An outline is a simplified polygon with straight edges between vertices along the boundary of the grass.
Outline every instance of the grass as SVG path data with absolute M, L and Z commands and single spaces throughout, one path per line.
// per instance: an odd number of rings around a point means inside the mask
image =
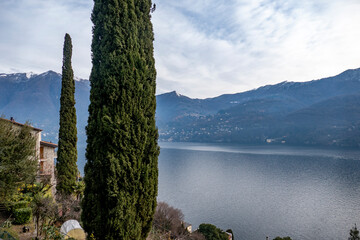
M 32 222 L 25 224 L 30 230 L 29 232 L 23 233 L 23 229 L 24 225 L 14 225 L 14 224 L 9 228 L 0 228 L 0 230 L 6 231 L 9 233 L 15 238 L 19 240 L 30 240 L 36 237 L 35 228 L 34 223 Z M 0 212 L 0 226 L 10 217 L 8 213 L 4 212 Z

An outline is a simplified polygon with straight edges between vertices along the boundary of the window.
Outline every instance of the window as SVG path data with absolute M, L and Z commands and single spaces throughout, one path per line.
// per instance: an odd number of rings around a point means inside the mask
M 44 163 L 42 160 L 40 163 L 40 173 L 43 173 L 44 171 Z
M 40 159 L 44 159 L 44 147 L 40 147 Z

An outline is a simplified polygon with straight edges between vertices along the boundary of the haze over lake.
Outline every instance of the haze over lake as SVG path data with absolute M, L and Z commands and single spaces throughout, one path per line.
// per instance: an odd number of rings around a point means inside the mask
M 347 239 L 350 228 L 356 223 L 360 224 L 360 150 L 342 150 L 277 146 L 246 146 L 227 144 L 182 143 L 160 143 L 161 149 L 159 160 L 159 190 L 158 201 L 165 201 L 171 205 L 182 210 L 185 216 L 185 220 L 193 225 L 193 229 L 197 228 L 200 223 L 211 223 L 225 230 L 231 228 L 236 239 L 254 240 L 263 239 L 268 235 L 271 239 L 277 236 L 289 236 L 293 239 Z

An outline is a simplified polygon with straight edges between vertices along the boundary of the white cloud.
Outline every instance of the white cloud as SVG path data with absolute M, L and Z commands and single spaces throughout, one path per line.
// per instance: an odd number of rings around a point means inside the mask
M 62 59 L 62 49 L 65 32 L 71 35 L 73 43 L 73 67 L 76 74 L 87 79 L 89 77 L 91 64 L 90 60 L 91 26 L 90 16 L 92 6 L 86 1 L 76 1 L 64 0 L 60 1 L 50 0 L 45 1 L 39 0 L 18 0 L 14 1 L 6 0 L 0 2 L 0 29 L 2 33 L 0 40 L 0 50 L 2 57 L 0 57 L 0 71 L 6 72 L 17 71 L 27 71 L 42 72 L 51 69 L 61 73 Z
M 233 1 L 220 4 L 216 4 L 212 1 L 207 1 L 210 5 L 200 1 L 204 5 L 203 9 L 197 4 L 191 5 L 189 1 L 177 1 L 176 3 L 161 1 L 162 9 L 154 15 L 155 32 L 157 36 L 155 44 L 157 52 L 157 64 L 162 66 L 158 74 L 161 82 L 167 81 L 166 87 L 158 90 L 165 91 L 176 89 L 185 94 L 195 97 L 215 96 L 224 93 L 238 92 L 251 89 L 261 85 L 277 83 L 285 80 L 298 81 L 305 81 L 337 74 L 346 69 L 360 67 L 360 36 L 360 32 L 356 25 L 359 21 L 360 2 L 354 1 L 317 1 L 315 5 L 314 1 L 237 1 L 235 5 Z M 206 26 L 210 22 L 215 23 L 212 27 Z M 202 19 L 206 19 L 205 23 L 198 22 Z M 217 30 L 209 33 L 208 29 Z
M 302 1 L 292 0 L 229 0 L 225 1 L 205 0 L 154 0 L 158 7 L 152 18 L 155 34 L 155 55 L 158 78 L 157 92 L 161 93 L 174 90 L 192 97 L 207 97 L 248 90 L 267 84 L 277 83 L 285 80 L 294 81 L 305 81 L 334 75 L 346 69 L 360 67 L 360 29 L 357 25 L 360 21 L 360 2 L 356 0 L 306 0 Z M 73 37 L 73 67 L 76 75 L 82 78 L 88 78 L 91 68 L 90 53 L 91 35 L 91 23 L 90 18 L 92 2 L 85 0 L 46 0 L 1 0 L 0 5 L 0 30 L 2 34 L 0 41 L 0 72 L 19 71 L 28 71 L 41 72 L 50 69 L 61 72 L 63 38 L 66 31 Z

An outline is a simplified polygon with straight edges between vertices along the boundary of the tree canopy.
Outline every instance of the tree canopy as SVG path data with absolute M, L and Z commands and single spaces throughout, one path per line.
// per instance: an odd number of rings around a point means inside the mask
M 357 228 L 356 223 L 352 229 L 350 229 L 350 235 L 348 239 L 349 240 L 360 240 L 359 231 Z
M 198 231 L 204 236 L 206 240 L 228 240 L 228 234 L 223 231 L 215 226 L 211 224 L 207 224 L 203 223 L 201 224 L 200 225 Z
M 280 236 L 277 237 L 272 240 L 291 240 L 291 238 L 289 236 L 285 237 L 278 237 Z
M 14 124 L 7 120 L 0 118 L 0 201 L 3 201 L 11 197 L 16 191 L 19 186 L 25 183 L 33 183 L 35 180 L 38 164 L 36 153 L 36 136 L 29 125 L 19 126 Z

